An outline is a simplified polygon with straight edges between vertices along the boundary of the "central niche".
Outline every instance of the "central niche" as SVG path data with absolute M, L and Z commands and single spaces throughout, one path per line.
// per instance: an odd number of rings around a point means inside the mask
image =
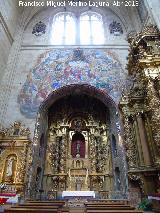
M 76 132 L 72 137 L 71 153 L 72 157 L 75 158 L 85 158 L 85 139 L 83 135 L 84 134 L 82 134 L 78 132 Z
M 111 154 L 109 140 L 109 135 L 110 117 L 108 108 L 99 100 L 90 96 L 83 94 L 79 95 L 70 95 L 60 99 L 51 106 L 48 112 L 48 140 L 47 144 L 46 155 L 43 184 L 45 189 L 49 191 L 57 191 L 61 192 L 66 190 L 73 191 L 77 190 L 79 191 L 88 190 L 101 191 L 106 190 L 107 187 L 111 188 L 112 183 L 111 178 L 109 175 L 112 171 Z

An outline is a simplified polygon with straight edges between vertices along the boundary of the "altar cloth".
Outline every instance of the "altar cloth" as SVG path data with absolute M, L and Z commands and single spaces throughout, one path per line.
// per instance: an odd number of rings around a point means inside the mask
M 62 198 L 73 197 L 90 197 L 95 198 L 95 192 L 93 191 L 63 191 L 62 194 Z
M 8 194 L 4 195 L 6 194 L 2 194 L 1 193 L 0 198 L 8 198 L 6 202 L 7 203 L 14 203 L 12 204 L 18 203 L 18 200 L 20 195 L 18 194 Z
M 156 200 L 160 201 L 160 197 L 156 196 L 148 196 L 148 199 L 151 200 Z

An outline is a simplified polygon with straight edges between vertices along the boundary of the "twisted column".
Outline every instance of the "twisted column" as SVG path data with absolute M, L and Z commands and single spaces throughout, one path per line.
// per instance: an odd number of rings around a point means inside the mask
M 93 134 L 90 135 L 90 141 L 91 139 L 90 144 L 90 155 L 91 167 L 91 171 L 92 173 L 96 172 L 96 151 L 95 144 L 96 146 L 95 142 L 95 138 Z
M 124 127 L 124 142 L 126 147 L 128 162 L 129 169 L 131 169 L 137 167 L 137 158 L 136 145 L 134 140 L 133 131 L 133 126 L 130 121 L 128 111 L 127 106 L 124 105 L 122 108 L 122 110 L 124 117 L 123 123 Z

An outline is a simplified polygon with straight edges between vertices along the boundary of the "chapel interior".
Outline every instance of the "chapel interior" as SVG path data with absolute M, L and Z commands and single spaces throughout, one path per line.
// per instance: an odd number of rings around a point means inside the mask
M 160 68 L 160 0 L 105 1 L 95 0 L 52 1 L 42 0 L 37 1 L 21 0 L 0 0 L 0 212 L 12 213 L 43 212 L 75 213 L 122 212 L 160 212 Z

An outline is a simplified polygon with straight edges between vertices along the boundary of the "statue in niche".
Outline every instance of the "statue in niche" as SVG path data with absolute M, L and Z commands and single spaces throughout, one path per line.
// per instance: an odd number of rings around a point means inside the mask
M 77 154 L 80 154 L 80 147 L 81 149 L 80 141 L 77 141 L 76 150 L 77 150 Z
M 61 191 L 65 190 L 65 182 L 61 182 L 60 180 L 59 184 L 59 188 Z
M 13 182 L 14 180 L 13 181 L 14 177 L 14 172 L 16 160 L 16 157 L 12 156 L 8 157 L 8 158 L 6 162 L 6 167 L 4 180 L 8 182 Z
M 77 179 L 76 177 L 76 191 L 81 191 L 82 186 L 82 182 L 79 176 Z
M 76 162 L 76 167 L 79 168 L 80 168 L 80 161 L 78 159 Z
M 99 189 L 102 190 L 103 190 L 104 181 L 104 177 L 102 178 L 100 178 L 99 181 Z
M 73 158 L 85 158 L 85 139 L 83 135 L 80 133 L 78 132 L 74 134 L 72 138 L 71 149 L 71 154 Z
M 13 165 L 14 159 L 13 158 L 9 158 L 7 163 L 6 176 L 8 177 L 13 175 Z
M 13 131 L 13 135 L 14 135 L 18 136 L 20 131 L 18 128 L 15 128 L 14 133 Z

